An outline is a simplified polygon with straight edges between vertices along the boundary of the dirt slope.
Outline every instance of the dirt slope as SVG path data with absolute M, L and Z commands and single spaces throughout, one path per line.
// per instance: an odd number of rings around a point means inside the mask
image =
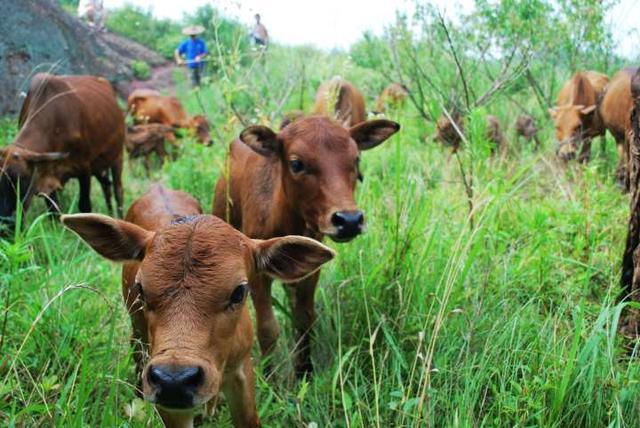
M 96 33 L 77 19 L 67 13 L 53 0 L 0 0 L 0 9 L 6 19 L 0 19 L 0 93 L 0 116 L 17 113 L 21 104 L 20 93 L 26 89 L 31 75 L 40 71 L 50 71 L 59 74 L 90 74 L 104 76 L 112 82 L 124 97 L 133 78 L 129 65 L 135 59 L 147 61 L 152 67 L 161 67 L 166 65 L 166 60 L 158 54 L 131 40 L 109 33 Z

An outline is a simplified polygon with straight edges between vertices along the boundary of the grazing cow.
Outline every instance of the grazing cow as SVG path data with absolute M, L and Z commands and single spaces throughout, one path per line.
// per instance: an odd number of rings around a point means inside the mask
M 453 152 L 459 150 L 462 139 L 460 133 L 464 134 L 464 119 L 459 112 L 455 111 L 451 115 L 453 122 L 444 114 L 439 117 L 436 123 L 436 133 L 433 139 L 442 143 L 443 145 L 451 147 Z M 492 115 L 485 116 L 486 126 L 485 138 L 491 143 L 491 153 L 493 154 L 506 148 L 506 140 L 501 129 L 500 123 L 497 117 Z
M 377 98 L 375 102 L 375 108 L 374 113 L 384 113 L 387 107 L 397 108 L 402 106 L 406 100 L 409 94 L 407 86 L 395 82 L 388 85 Z
M 102 186 L 108 209 L 112 211 L 110 171 L 112 178 L 118 215 L 122 215 L 122 190 L 121 177 L 125 128 L 124 117 L 116 102 L 115 95 L 109 82 L 102 78 L 89 76 L 57 76 L 41 73 L 34 76 L 20 113 L 19 122 L 20 129 L 12 144 L 0 149 L 0 217 L 6 224 L 14 221 L 18 201 L 27 209 L 33 195 L 44 194 L 50 197 L 47 201 L 53 210 L 55 206 L 56 194 L 70 178 L 78 178 L 80 185 L 79 209 L 83 212 L 91 212 L 90 187 L 92 175 L 96 177 Z
M 630 117 L 630 127 L 628 139 L 629 143 L 629 168 L 631 197 L 627 239 L 622 264 L 621 284 L 622 288 L 621 299 L 640 303 L 640 69 L 638 69 L 631 81 L 630 90 L 633 106 Z M 627 318 L 624 327 L 627 333 L 637 338 L 640 334 L 640 312 L 636 309 L 629 308 L 630 314 Z
M 616 175 L 619 183 L 627 190 L 629 189 L 629 181 L 627 164 L 628 162 L 628 134 L 631 128 L 630 116 L 633 105 L 630 87 L 631 85 L 631 79 L 638 69 L 634 68 L 627 68 L 615 74 L 607 86 L 599 106 L 598 111 L 604 126 L 612 135 L 615 139 L 619 155 L 619 161 Z
M 314 108 L 314 114 L 329 117 L 338 121 L 346 128 L 356 125 L 365 121 L 366 117 L 365 104 L 364 98 L 360 91 L 351 83 L 341 78 L 335 78 L 322 84 L 319 88 L 316 97 Z
M 176 97 L 168 96 L 162 96 L 158 91 L 147 89 L 137 89 L 132 92 L 127 99 L 128 111 L 131 112 L 135 124 L 158 123 L 177 128 L 183 128 L 188 129 L 191 134 L 196 137 L 199 142 L 207 146 L 211 145 L 212 141 L 209 132 L 209 125 L 208 121 L 204 116 L 200 115 L 189 118 L 180 102 Z
M 277 134 L 266 126 L 251 126 L 242 132 L 239 139 L 231 143 L 228 175 L 220 177 L 216 186 L 213 213 L 227 221 L 251 238 L 264 239 L 291 234 L 299 234 L 320 240 L 326 235 L 338 242 L 348 242 L 365 230 L 364 214 L 357 206 L 354 200 L 355 183 L 361 178 L 359 164 L 361 151 L 376 147 L 398 131 L 401 125 L 387 120 L 370 120 L 345 130 L 339 122 L 319 115 L 296 120 Z M 310 332 L 315 318 L 314 295 L 319 277 L 317 273 L 296 284 L 292 292 L 293 321 L 299 335 L 296 364 L 296 375 L 301 376 L 312 373 L 310 353 Z M 250 280 L 257 318 L 258 338 L 263 355 L 271 353 L 279 333 L 279 328 L 273 312 L 271 300 L 271 279 L 265 275 L 255 275 Z
M 150 155 L 155 152 L 162 162 L 168 154 L 165 148 L 165 141 L 175 141 L 174 130 L 171 126 L 155 124 L 137 125 L 128 127 L 126 135 L 125 146 L 129 154 L 129 160 L 144 156 L 144 165 L 148 176 L 150 171 Z
M 593 71 L 577 72 L 562 88 L 559 94 L 556 107 L 549 109 L 549 113 L 554 120 L 558 145 L 557 155 L 565 162 L 576 157 L 576 153 L 580 150 L 578 157 L 579 162 L 588 162 L 591 154 L 591 139 L 605 134 L 605 129 L 598 111 L 597 105 L 609 80 L 606 75 Z
M 516 124 L 516 134 L 518 138 L 523 137 L 527 143 L 530 143 L 532 140 L 535 141 L 535 148 L 537 151 L 540 147 L 541 143 L 537 135 L 538 132 L 535 120 L 532 116 L 524 114 L 518 117 Z
M 253 339 L 252 324 L 246 303 L 250 275 L 264 274 L 287 281 L 296 281 L 314 272 L 334 256 L 332 250 L 309 238 L 289 236 L 262 241 L 250 239 L 217 217 L 203 214 L 197 201 L 186 193 L 174 191 L 155 185 L 131 206 L 124 222 L 96 214 L 63 216 L 62 221 L 101 255 L 110 260 L 125 262 L 122 275 L 123 297 L 132 321 L 134 354 L 138 376 L 145 399 L 158 405 L 158 411 L 167 427 L 193 427 L 194 407 L 207 403 L 208 410 L 213 410 L 214 399 L 222 389 L 229 405 L 234 427 L 258 427 L 259 423 L 255 400 L 254 372 L 250 355 Z

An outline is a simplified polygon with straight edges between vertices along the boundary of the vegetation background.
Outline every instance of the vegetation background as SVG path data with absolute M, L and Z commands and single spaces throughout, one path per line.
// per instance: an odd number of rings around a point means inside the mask
M 184 70 L 176 69 L 177 93 L 191 114 L 205 113 L 213 125 L 214 147 L 206 148 L 185 137 L 176 160 L 158 167 L 151 179 L 191 193 L 210 211 L 214 186 L 231 140 L 248 124 L 263 123 L 277 128 L 284 112 L 296 109 L 310 110 L 318 83 L 339 74 L 364 91 L 369 105 L 389 81 L 402 81 L 412 90 L 408 104 L 388 109 L 387 115 L 402 124 L 402 131 L 382 146 L 363 155 L 364 183 L 359 187 L 358 200 L 368 216 L 369 232 L 348 245 L 328 243 L 338 251 L 338 258 L 323 270 L 317 297 L 318 318 L 313 356 L 317 370 L 312 382 L 295 382 L 289 356 L 293 343 L 289 310 L 283 291 L 276 288 L 277 314 L 284 329 L 275 360 L 280 363 L 275 378 L 266 380 L 258 363 L 258 406 L 264 426 L 611 426 L 640 426 L 640 369 L 636 345 L 616 334 L 624 306 L 617 303 L 619 271 L 628 215 L 628 199 L 614 183 L 616 154 L 612 137 L 597 142 L 590 165 L 562 165 L 556 160 L 553 127 L 546 113 L 563 82 L 576 70 L 594 69 L 611 75 L 629 61 L 615 56 L 604 16 L 612 0 L 477 0 L 474 11 L 453 24 L 427 3 L 418 4 L 415 16 L 401 16 L 380 36 L 367 34 L 347 52 L 271 45 L 263 58 L 249 43 L 247 29 L 207 6 L 180 22 L 156 20 L 149 12 L 129 6 L 109 14 L 108 29 L 136 40 L 170 57 L 185 22 L 203 24 L 213 58 L 201 91 L 190 91 Z M 45 213 L 44 203 L 37 202 L 11 240 L 0 240 L 0 426 L 156 426 L 161 423 L 152 406 L 135 399 L 133 364 L 129 347 L 130 324 L 120 296 L 120 266 L 104 261 Z M 456 107 L 469 116 L 464 150 L 455 155 L 432 141 L 435 117 Z M 491 158 L 484 136 L 484 115 L 493 114 L 500 118 L 509 141 L 507 153 Z M 543 146 L 539 151 L 514 136 L 514 120 L 525 111 L 537 119 Z M 150 181 L 135 161 L 125 171 L 126 206 L 146 190 Z M 77 185 L 71 181 L 60 198 L 64 212 L 77 212 Z M 0 123 L 0 145 L 11 143 L 16 131 L 15 117 Z M 202 421 L 207 426 L 231 426 L 227 409 L 223 405 L 214 418 Z M 95 185 L 93 202 L 98 213 L 107 211 Z M 71 11 L 75 1 L 62 0 Z

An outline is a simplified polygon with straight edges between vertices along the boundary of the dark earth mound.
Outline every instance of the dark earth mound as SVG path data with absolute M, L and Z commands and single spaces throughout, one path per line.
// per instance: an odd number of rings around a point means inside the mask
M 87 74 L 104 76 L 111 81 L 122 96 L 126 96 L 129 82 L 134 80 L 130 65 L 133 60 L 143 60 L 153 67 L 165 66 L 166 61 L 163 57 L 139 44 L 111 33 L 98 33 L 67 13 L 54 0 L 0 0 L 0 9 L 4 18 L 0 20 L 0 116 L 17 113 L 22 102 L 21 92 L 26 90 L 29 80 L 33 73 L 44 71 L 60 74 Z

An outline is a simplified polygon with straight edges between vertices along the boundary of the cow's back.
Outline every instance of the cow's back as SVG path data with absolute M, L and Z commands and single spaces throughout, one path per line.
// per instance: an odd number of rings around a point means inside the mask
M 363 95 L 353 84 L 343 79 L 333 79 L 322 84 L 319 88 L 316 97 L 314 108 L 314 114 L 326 116 L 333 118 L 340 122 L 347 127 L 363 122 L 366 118 L 365 104 Z
M 106 79 L 90 76 L 54 76 L 46 74 L 37 74 L 33 79 L 20 116 L 21 128 L 16 140 L 20 144 L 24 144 L 37 152 L 52 151 L 69 153 L 70 163 L 87 168 L 97 169 L 111 165 L 114 160 L 122 156 L 125 129 L 124 116 L 117 104 L 113 88 Z
M 187 193 L 166 188 L 160 184 L 153 184 L 145 194 L 133 202 L 128 211 L 125 220 L 135 224 L 147 230 L 156 231 L 168 225 L 177 218 L 185 216 L 190 216 L 202 214 L 202 210 L 198 201 L 192 196 Z
M 557 100 L 557 106 L 562 106 L 582 104 L 586 106 L 595 104 L 609 82 L 609 78 L 604 74 L 594 71 L 586 71 L 577 73 L 563 85 Z M 578 87 L 582 77 L 588 82 L 592 90 L 584 91 L 580 91 Z
M 631 94 L 631 79 L 637 70 L 637 68 L 628 68 L 616 73 L 607 87 L 599 108 L 600 114 L 607 129 L 618 139 L 623 139 L 630 128 L 630 113 L 633 106 L 633 102 Z

